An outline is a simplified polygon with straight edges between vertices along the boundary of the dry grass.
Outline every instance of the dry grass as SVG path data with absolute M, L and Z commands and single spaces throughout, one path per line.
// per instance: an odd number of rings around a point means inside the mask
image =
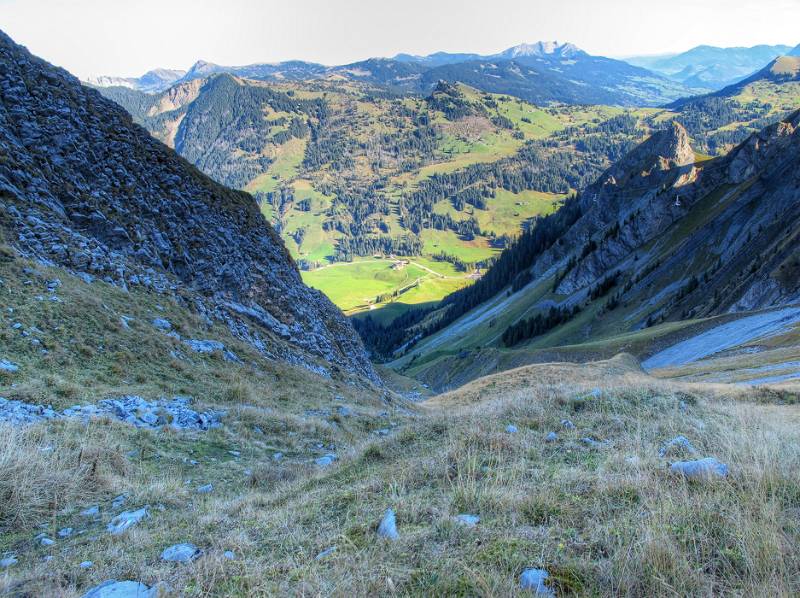
M 231 410 L 231 429 L 189 439 L 161 433 L 127 432 L 125 443 L 143 447 L 126 478 L 132 505 L 151 504 L 152 517 L 121 538 L 87 530 L 100 538 L 89 544 L 85 536 L 59 543 L 47 568 L 35 562 L 40 548 L 27 549 L 5 585 L 70 596 L 105 578 L 135 578 L 150 583 L 166 581 L 188 596 L 347 595 L 503 596 L 515 593 L 518 575 L 525 566 L 546 567 L 562 595 L 672 596 L 677 595 L 761 595 L 792 596 L 800 591 L 799 523 L 800 410 L 794 405 L 762 404 L 757 397 L 724 386 L 680 385 L 647 377 L 624 358 L 587 366 L 553 365 L 533 366 L 483 380 L 429 402 L 422 416 L 390 415 L 398 426 L 390 436 L 382 439 L 353 424 L 343 436 L 338 423 L 276 414 L 269 439 L 286 443 L 293 456 L 280 463 L 268 459 L 273 447 L 255 437 L 237 436 L 264 415 L 249 408 Z M 657 455 L 663 442 L 679 434 L 687 435 L 702 456 L 714 456 L 731 466 L 728 480 L 706 484 L 688 483 L 669 474 L 666 461 Z M 305 439 L 324 436 L 330 427 L 332 443 L 348 438 L 349 450 L 339 445 L 340 462 L 324 471 L 301 459 Z M 175 567 L 157 560 L 165 545 L 193 540 L 206 554 L 192 565 Z M 401 539 L 394 543 L 378 539 L 375 532 L 383 510 L 395 508 Z M 464 512 L 478 514 L 482 521 L 471 530 L 453 521 L 454 515 Z M 192 488 L 206 480 L 215 483 L 215 493 L 198 497 Z M 95 561 L 96 569 L 77 574 L 75 564 L 85 557 Z M 180 460 L 191 449 L 201 464 L 189 469 Z M 226 458 L 226 447 L 236 444 L 244 450 L 241 459 Z M 579 440 L 587 435 L 608 444 L 592 449 Z M 69 520 L 69 508 L 52 512 L 59 525 Z M 320 561 L 314 556 L 333 545 L 338 550 Z M 545 434 L 557 429 L 559 442 L 544 443 Z M 30 438 L 57 433 L 36 427 Z M 567 417 L 577 429 L 565 431 L 559 422 Z M 223 550 L 234 550 L 238 560 L 222 559 Z M 517 434 L 504 432 L 509 422 L 518 427 Z M 114 425 L 106 433 L 120 434 L 124 427 Z
M 260 358 L 219 328 L 210 328 L 164 298 L 120 291 L 98 282 L 90 286 L 45 268 L 30 276 L 16 261 L 0 263 L 1 296 L 14 315 L 4 315 L 0 335 L 4 356 L 21 365 L 20 372 L 0 380 L 0 396 L 63 406 L 130 392 L 150 398 L 172 394 L 192 394 L 200 406 L 227 410 L 222 428 L 199 434 L 138 430 L 115 421 L 59 422 L 0 431 L 0 558 L 13 553 L 20 563 L 0 573 L 0 595 L 75 597 L 108 578 L 170 583 L 180 596 L 363 595 L 454 596 L 506 596 L 516 593 L 518 574 L 529 565 L 547 568 L 560 594 L 600 596 L 793 595 L 800 593 L 800 479 L 800 409 L 791 395 L 721 385 L 685 384 L 649 378 L 629 356 L 592 364 L 543 364 L 492 375 L 412 408 L 395 397 L 347 379 L 329 380 Z M 679 434 L 687 436 L 703 456 L 714 456 L 731 466 L 728 480 L 699 486 L 673 477 L 658 452 L 663 442 Z M 199 354 L 171 360 L 174 341 L 153 331 L 151 319 L 166 316 L 189 338 L 218 338 L 243 358 L 242 366 Z M 158 556 L 166 546 L 187 540 L 202 548 L 205 555 L 189 565 L 164 564 Z M 150 517 L 119 537 L 104 531 L 114 514 L 148 505 Z M 376 537 L 377 523 L 388 506 L 396 510 L 400 539 L 392 544 Z M 36 301 L 45 278 L 61 275 L 63 304 Z M 17 320 L 40 330 L 47 356 L 10 326 Z M 460 526 L 453 517 L 466 511 L 482 517 L 476 528 Z M 312 460 L 331 451 L 339 457 L 333 466 L 321 469 Z M 95 503 L 101 508 L 98 520 L 81 517 L 80 511 Z M 43 547 L 34 538 L 40 531 L 57 540 L 55 546 Z M 136 318 L 128 329 L 118 327 L 121 314 Z M 586 446 L 584 436 L 607 443 L 600 448 Z M 63 526 L 76 529 L 68 539 L 56 537 Z M 314 556 L 333 545 L 338 550 L 319 561 Z M 559 442 L 545 443 L 548 431 L 559 431 Z M 197 487 L 212 482 L 212 494 L 197 494 Z M 126 505 L 113 508 L 112 499 L 125 493 Z M 562 429 L 561 419 L 574 421 L 576 430 Z M 90 570 L 77 567 L 84 559 L 95 562 Z M 236 553 L 235 561 L 222 558 L 226 549 Z

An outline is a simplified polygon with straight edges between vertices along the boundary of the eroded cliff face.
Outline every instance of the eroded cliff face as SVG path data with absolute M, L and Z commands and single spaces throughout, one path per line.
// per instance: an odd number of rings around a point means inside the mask
M 325 296 L 303 285 L 296 267 L 277 234 L 264 219 L 250 196 L 218 185 L 135 124 L 122 108 L 82 85 L 73 76 L 38 59 L 0 32 L 0 224 L 6 231 L 6 236 L 21 253 L 64 267 L 84 277 L 99 279 L 123 287 L 136 285 L 173 296 L 210 318 L 223 320 L 241 338 L 256 346 L 265 355 L 331 374 L 338 368 L 378 381 L 355 330 Z
M 696 164 L 686 131 L 678 124 L 656 134 L 613 167 L 582 193 L 583 215 L 558 242 L 533 265 L 536 275 L 560 272 L 556 292 L 569 297 L 568 302 L 582 301 L 591 285 L 616 272 L 630 279 L 626 292 L 645 298 L 654 305 L 665 302 L 653 295 L 667 288 L 674 292 L 686 285 L 692 276 L 704 279 L 703 288 L 692 292 L 693 296 L 676 299 L 661 308 L 661 315 L 679 312 L 697 315 L 763 308 L 793 302 L 800 298 L 800 247 L 795 224 L 800 216 L 800 130 L 800 112 L 753 135 L 723 158 Z

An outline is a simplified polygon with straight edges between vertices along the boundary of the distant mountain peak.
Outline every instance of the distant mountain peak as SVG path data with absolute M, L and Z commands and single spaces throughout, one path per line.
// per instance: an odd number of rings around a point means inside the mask
M 580 53 L 585 53 L 573 43 L 560 43 L 557 41 L 540 41 L 533 43 L 525 43 L 514 46 L 504 51 L 498 55 L 506 58 L 555 56 L 559 57 L 568 58 Z

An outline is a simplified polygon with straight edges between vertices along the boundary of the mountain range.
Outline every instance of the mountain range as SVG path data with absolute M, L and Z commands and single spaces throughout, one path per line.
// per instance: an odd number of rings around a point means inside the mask
M 426 95 L 397 95 L 373 83 L 344 79 L 274 83 L 215 72 L 150 95 L 125 86 L 102 89 L 121 105 L 30 53 L 0 31 L 0 593 L 8 595 L 154 598 L 164 596 L 704 596 L 797 595 L 800 588 L 797 464 L 800 460 L 797 383 L 800 378 L 800 115 L 796 60 L 782 57 L 738 89 L 666 109 L 532 103 L 442 80 Z M 488 237 L 499 247 L 458 291 L 392 318 L 373 318 L 373 308 L 350 321 L 323 295 L 305 285 L 293 255 L 307 240 L 318 254 L 339 257 L 316 270 L 369 294 L 357 272 L 374 268 L 378 279 L 398 276 L 407 292 L 419 291 L 421 277 L 464 262 L 448 250 L 479 251 Z M 413 253 L 427 242 L 438 250 L 427 259 Z M 351 322 L 356 325 L 380 365 L 372 363 Z M 521 50 L 530 60 L 557 45 Z M 221 179 L 246 187 L 252 194 L 221 185 Z
M 751 75 L 779 56 L 788 55 L 797 55 L 800 51 L 800 46 L 794 47 L 783 45 L 761 45 L 750 47 L 720 47 L 701 45 L 679 54 L 663 56 L 626 58 L 626 62 L 643 67 L 668 77 L 689 87 L 710 90 L 717 90 L 735 83 Z
M 398 55 L 393 58 L 373 58 L 345 65 L 329 66 L 300 61 L 255 64 L 243 66 L 224 66 L 202 61 L 195 63 L 182 77 L 164 77 L 154 84 L 152 76 L 145 75 L 139 80 L 121 80 L 111 77 L 98 77 L 87 82 L 104 87 L 120 85 L 149 92 L 164 90 L 173 84 L 206 77 L 215 73 L 226 73 L 245 78 L 272 82 L 325 80 L 354 81 L 384 86 L 397 93 L 429 94 L 439 80 L 460 81 L 487 92 L 508 94 L 533 102 L 561 102 L 591 104 L 658 105 L 692 94 L 693 89 L 647 70 L 621 61 L 590 55 L 569 43 L 540 42 L 533 44 L 523 44 L 492 55 L 438 53 L 427 56 Z

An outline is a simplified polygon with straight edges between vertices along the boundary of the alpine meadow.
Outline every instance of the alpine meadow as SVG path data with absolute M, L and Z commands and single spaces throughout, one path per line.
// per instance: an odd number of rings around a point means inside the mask
M 0 595 L 13 597 L 114 598 L 297 596 L 782 596 L 800 596 L 800 47 L 792 37 L 800 6 L 784 0 L 741 2 L 532 1 L 367 3 L 348 0 L 189 2 L 0 0 Z

